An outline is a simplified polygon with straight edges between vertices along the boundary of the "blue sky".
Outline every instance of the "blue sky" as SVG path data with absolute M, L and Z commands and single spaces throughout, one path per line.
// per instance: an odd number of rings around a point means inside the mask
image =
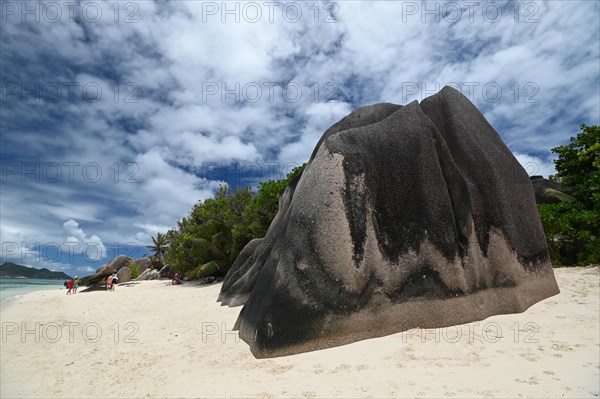
M 142 256 L 151 235 L 168 230 L 198 201 L 210 196 L 222 184 L 254 186 L 260 180 L 279 177 L 289 169 L 306 161 L 324 130 L 358 106 L 384 101 L 402 104 L 425 98 L 448 84 L 458 88 L 477 105 L 530 174 L 553 174 L 551 147 L 563 144 L 579 130 L 579 123 L 598 124 L 600 117 L 600 4 L 594 1 L 498 2 L 314 2 L 88 1 L 77 3 L 3 1 L 0 10 L 1 100 L 0 119 L 1 146 L 0 239 L 2 260 L 85 275 L 117 254 Z

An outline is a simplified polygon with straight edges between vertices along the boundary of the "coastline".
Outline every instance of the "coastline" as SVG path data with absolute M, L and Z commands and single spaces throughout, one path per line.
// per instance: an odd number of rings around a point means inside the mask
M 221 284 L 171 286 L 164 280 L 126 283 L 117 286 L 115 292 L 97 291 L 68 296 L 62 291 L 38 291 L 20 297 L 0 311 L 2 325 L 0 397 L 11 397 L 307 397 L 597 397 L 599 383 L 599 270 L 597 266 L 585 268 L 562 268 L 554 270 L 562 293 L 535 304 L 523 313 L 493 316 L 482 321 L 443 329 L 413 330 L 329 349 L 273 359 L 255 359 L 247 346 L 232 329 L 241 308 L 222 307 L 216 301 Z
M 39 279 L 34 279 L 22 277 L 15 277 L 7 278 L 0 278 L 0 311 L 17 299 L 20 298 L 24 295 L 38 291 L 59 290 L 65 291 L 63 284 L 63 280 Z

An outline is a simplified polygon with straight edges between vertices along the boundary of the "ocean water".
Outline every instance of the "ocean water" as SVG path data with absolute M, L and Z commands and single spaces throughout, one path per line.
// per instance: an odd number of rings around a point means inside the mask
M 0 307 L 3 307 L 16 297 L 35 291 L 44 290 L 65 290 L 62 280 L 32 279 L 24 279 L 2 278 L 0 281 Z

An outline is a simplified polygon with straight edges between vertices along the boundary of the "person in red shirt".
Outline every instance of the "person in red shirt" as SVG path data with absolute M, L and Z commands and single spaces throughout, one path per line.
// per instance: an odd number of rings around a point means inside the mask
M 72 292 L 74 285 L 74 279 L 72 279 L 68 282 L 67 289 L 68 287 L 67 295 L 70 295 Z

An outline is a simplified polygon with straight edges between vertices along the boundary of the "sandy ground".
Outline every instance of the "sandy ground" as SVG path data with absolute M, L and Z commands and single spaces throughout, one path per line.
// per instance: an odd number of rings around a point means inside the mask
M 95 292 L 66 296 L 64 291 L 44 291 L 23 296 L 0 312 L 2 331 L 0 380 L 2 397 L 267 397 L 345 397 L 599 397 L 600 320 L 599 267 L 555 270 L 561 293 L 533 306 L 523 314 L 495 316 L 479 322 L 438 330 L 414 330 L 331 349 L 274 359 L 255 360 L 245 344 L 231 330 L 240 308 L 221 307 L 215 302 L 220 286 L 169 286 L 163 281 L 152 281 L 117 287 L 115 292 Z

